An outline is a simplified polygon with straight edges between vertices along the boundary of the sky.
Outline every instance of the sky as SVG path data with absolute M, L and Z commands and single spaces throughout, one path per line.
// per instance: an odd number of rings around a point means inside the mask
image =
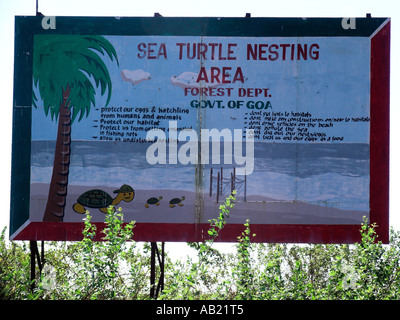
M 400 56 L 400 2 L 393 0 L 368 0 L 354 1 L 346 0 L 326 1 L 301 0 L 303 1 L 287 0 L 276 1 L 254 0 L 240 1 L 224 0 L 180 1 L 176 0 L 136 1 L 112 0 L 114 1 L 92 0 L 85 1 L 79 0 L 60 1 L 56 0 L 39 0 L 39 11 L 48 16 L 104 16 L 151 17 L 157 12 L 166 17 L 244 17 L 246 13 L 251 13 L 251 17 L 365 17 L 366 13 L 370 13 L 374 17 L 391 17 L 391 67 L 390 132 L 391 136 L 390 147 L 390 223 L 396 230 L 400 230 L 400 204 L 396 198 L 400 185 L 400 168 L 397 164 L 400 160 L 400 144 L 397 140 L 400 136 L 400 127 L 395 121 L 400 115 L 400 90 L 395 90 L 399 87 L 400 68 L 399 59 L 392 59 Z M 1 174 L 0 189 L 2 204 L 2 209 L 0 213 L 0 230 L 9 224 L 11 164 L 13 81 L 14 39 L 14 15 L 20 15 L 35 16 L 36 0 L 0 0 L 0 37 L 1 41 L 0 60 L 0 105 L 4 113 L 0 116 L 1 148 L 1 161 L 0 170 Z

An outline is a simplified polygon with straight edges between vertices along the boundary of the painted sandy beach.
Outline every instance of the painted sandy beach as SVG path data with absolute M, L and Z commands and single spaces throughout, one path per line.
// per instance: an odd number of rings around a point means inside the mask
M 135 198 L 131 203 L 122 202 L 117 206 L 123 209 L 124 221 L 130 221 L 134 220 L 139 223 L 208 223 L 208 219 L 217 218 L 219 205 L 223 202 L 216 203 L 215 197 L 210 198 L 208 194 L 197 195 L 193 192 L 181 190 L 135 190 Z M 352 210 L 343 210 L 326 206 L 310 204 L 300 201 L 282 201 L 265 197 L 252 195 L 247 197 L 246 202 L 239 200 L 231 211 L 228 223 L 243 224 L 248 218 L 252 224 L 358 224 L 362 222 L 362 217 L 368 214 L 364 211 Z M 78 197 L 85 191 L 96 188 L 104 190 L 114 197 L 113 190 L 117 189 L 103 186 L 90 187 L 69 185 L 68 190 L 67 203 L 65 213 L 64 222 L 81 222 L 84 216 L 73 211 L 72 207 Z M 35 221 L 42 221 L 47 195 L 48 188 L 47 184 L 33 183 L 31 189 L 30 220 Z M 92 217 L 92 222 L 104 222 L 104 214 L 97 209 L 88 208 Z M 154 204 L 147 208 L 145 204 L 149 198 L 162 196 L 158 206 Z M 177 205 L 171 209 L 169 202 L 172 198 L 182 198 L 184 195 L 185 199 L 181 202 L 182 206 Z

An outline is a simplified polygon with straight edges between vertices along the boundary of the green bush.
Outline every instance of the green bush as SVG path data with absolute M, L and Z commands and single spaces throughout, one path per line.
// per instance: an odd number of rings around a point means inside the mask
M 243 232 L 239 235 L 235 250 L 225 253 L 215 249 L 214 242 L 229 218 L 229 210 L 235 205 L 234 193 L 220 207 L 218 218 L 210 220 L 209 239 L 203 243 L 188 243 L 197 254 L 173 262 L 166 253 L 164 290 L 157 299 L 265 299 L 322 300 L 400 299 L 400 233 L 390 229 L 390 244 L 385 245 L 377 241 L 376 226 L 365 221 L 360 225 L 361 242 L 351 245 L 323 244 L 259 244 L 251 242 L 256 235 L 251 233 L 251 224 L 247 220 L 243 226 Z M 35 289 L 31 290 L 30 271 L 30 250 L 26 242 L 6 241 L 3 229 L 0 239 L 0 299 L 150 299 L 150 244 L 133 242 L 135 222 L 124 224 L 122 211 L 110 209 L 105 220 L 103 241 L 92 241 L 97 231 L 88 213 L 86 216 L 82 242 L 46 242 L 45 263 L 42 271 L 37 270 Z
M 2 231 L 0 238 L 0 300 L 19 299 L 30 299 L 34 297 L 31 292 L 30 271 L 30 256 L 29 247 L 26 243 L 10 242 L 5 240 L 6 227 Z

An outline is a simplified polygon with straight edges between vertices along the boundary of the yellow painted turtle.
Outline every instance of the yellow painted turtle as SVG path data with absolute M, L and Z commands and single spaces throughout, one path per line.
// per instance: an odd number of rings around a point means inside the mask
M 170 200 L 169 204 L 171 208 L 175 207 L 175 205 L 181 206 L 182 208 L 183 204 L 181 202 L 185 200 L 185 196 L 180 197 L 182 198 L 174 198 Z
M 156 197 L 152 197 L 148 199 L 145 205 L 146 208 L 149 208 L 149 204 L 150 205 L 156 204 L 154 205 L 158 206 L 160 205 L 159 201 L 164 197 L 161 196 L 157 198 Z
M 134 189 L 128 185 L 124 184 L 121 188 L 114 191 L 117 195 L 114 199 L 106 192 L 102 190 L 98 189 L 94 189 L 87 191 L 80 195 L 76 202 L 73 206 L 74 211 L 78 213 L 83 214 L 87 211 L 85 207 L 93 208 L 97 208 L 104 213 L 108 213 L 107 209 L 110 205 L 114 206 L 118 205 L 122 201 L 128 202 L 132 201 L 135 195 Z

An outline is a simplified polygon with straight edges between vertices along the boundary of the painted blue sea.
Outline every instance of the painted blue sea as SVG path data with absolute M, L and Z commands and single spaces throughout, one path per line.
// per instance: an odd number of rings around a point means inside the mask
M 322 143 L 308 144 L 274 143 L 256 142 L 254 146 L 254 171 L 245 177 L 236 175 L 237 182 L 235 186 L 239 190 L 238 199 L 246 197 L 245 201 L 255 201 L 269 199 L 283 201 L 299 201 L 310 204 L 347 210 L 369 211 L 369 144 Z M 234 167 L 239 167 L 232 158 L 232 164 L 224 164 L 212 163 L 201 166 L 176 164 L 170 164 L 167 157 L 167 164 L 158 164 L 150 165 L 146 159 L 146 153 L 149 143 L 138 143 L 107 141 L 72 141 L 71 152 L 69 185 L 78 186 L 103 186 L 118 187 L 124 183 L 131 185 L 136 189 L 145 190 L 180 190 L 195 192 L 201 190 L 204 194 L 215 193 L 217 188 L 217 173 L 223 175 L 222 186 L 230 183 Z M 31 150 L 31 183 L 49 184 L 54 158 L 54 141 L 32 141 Z M 246 153 L 246 147 L 244 143 L 242 147 L 243 157 Z M 179 151 L 184 143 L 178 143 Z M 224 160 L 221 155 L 220 163 Z

